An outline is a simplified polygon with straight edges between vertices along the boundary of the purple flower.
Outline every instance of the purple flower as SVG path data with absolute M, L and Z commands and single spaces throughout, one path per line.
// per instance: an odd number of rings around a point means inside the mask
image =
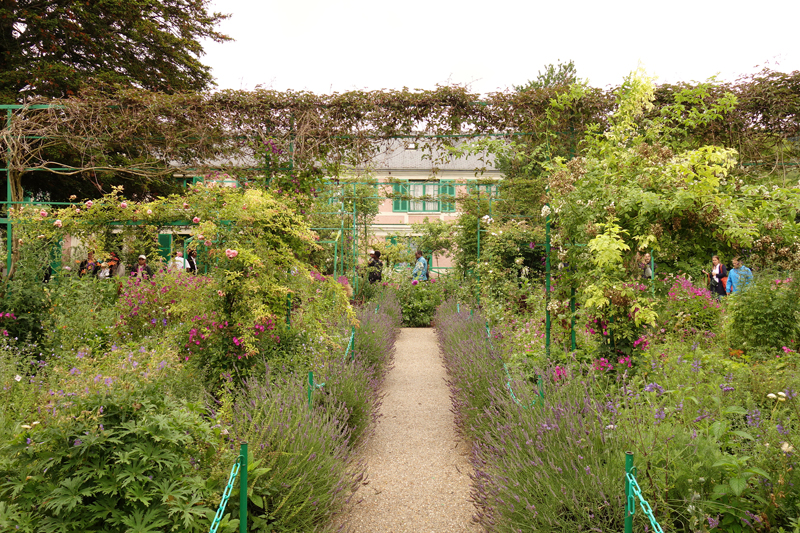
M 761 413 L 759 409 L 753 409 L 747 413 L 746 418 L 746 422 L 748 426 L 753 427 L 759 427 L 761 423 Z
M 82 443 L 83 442 L 79 439 L 75 439 L 74 444 L 74 446 L 80 446 Z
M 413 285 L 411 286 L 416 286 L 418 284 L 418 280 L 413 280 L 411 284 Z
M 718 514 L 716 518 L 708 517 L 707 518 L 709 526 L 709 529 L 713 529 L 717 527 L 719 524 L 719 516 Z
M 695 359 L 693 363 L 692 364 L 692 371 L 696 373 L 700 371 L 701 367 L 701 363 L 699 359 Z
M 654 416 L 656 420 L 662 420 L 666 417 L 666 413 L 664 408 L 662 407 L 657 410 Z
M 74 367 L 69 371 L 70 376 L 71 375 L 79 375 L 81 372 L 78 368 Z
M 663 394 L 664 394 L 664 388 L 659 385 L 656 383 L 649 383 L 644 387 L 644 391 L 647 392 L 656 392 L 658 397 L 659 396 Z

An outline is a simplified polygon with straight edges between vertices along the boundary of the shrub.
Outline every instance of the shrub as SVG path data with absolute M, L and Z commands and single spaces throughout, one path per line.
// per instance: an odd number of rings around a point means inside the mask
M 216 460 L 214 432 L 200 410 L 164 397 L 157 387 L 146 389 L 111 389 L 107 393 L 73 398 L 61 402 L 55 415 L 29 425 L 15 426 L 15 436 L 0 448 L 0 466 L 3 482 L 0 497 L 16 515 L 23 530 L 71 532 L 102 531 L 108 532 L 179 530 L 192 532 L 207 530 L 221 486 L 207 481 Z
M 238 441 L 249 442 L 253 458 L 248 467 L 248 506 L 249 530 L 257 532 L 312 531 L 329 521 L 359 484 L 364 474 L 354 463 L 354 457 L 348 445 L 350 434 L 346 424 L 347 414 L 343 405 L 309 408 L 304 379 L 288 375 L 270 382 L 268 374 L 266 380 L 249 379 L 242 390 L 232 392 L 225 404 L 222 416 L 231 418 L 233 431 Z M 234 516 L 238 507 L 232 499 L 228 505 Z
M 720 325 L 723 311 L 721 303 L 715 299 L 707 288 L 695 286 L 692 280 L 679 275 L 672 284 L 667 294 L 666 299 L 659 310 L 660 323 L 662 327 L 675 332 L 696 332 L 702 330 L 712 329 Z
M 729 307 L 729 341 L 732 349 L 742 349 L 749 352 L 762 348 L 777 351 L 783 347 L 796 348 L 800 339 L 800 278 L 796 276 L 783 277 L 764 273 L 756 277 L 747 288 L 728 297 Z

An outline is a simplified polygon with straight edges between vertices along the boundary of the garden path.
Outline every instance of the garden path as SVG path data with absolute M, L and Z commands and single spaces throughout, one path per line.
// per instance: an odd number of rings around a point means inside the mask
M 468 460 L 469 447 L 456 435 L 448 388 L 445 382 L 446 375 L 434 330 L 430 328 L 403 328 L 397 340 L 394 366 L 387 376 L 381 413 L 374 436 L 366 446 L 363 457 L 367 466 L 367 480 L 355 496 L 356 503 L 342 515 L 339 526 L 353 533 L 455 533 L 476 532 L 480 529 L 470 521 L 475 509 L 469 499 L 471 465 Z

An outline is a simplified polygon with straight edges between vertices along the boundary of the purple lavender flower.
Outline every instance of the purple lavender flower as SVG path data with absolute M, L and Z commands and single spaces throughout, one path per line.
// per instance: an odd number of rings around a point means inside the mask
M 692 371 L 696 373 L 700 371 L 701 367 L 701 363 L 699 359 L 695 359 L 693 363 L 692 364 Z
M 746 422 L 748 426 L 757 428 L 760 427 L 761 421 L 761 413 L 759 409 L 754 409 L 747 412 L 746 418 Z
M 659 385 L 660 384 L 654 383 L 649 383 L 644 387 L 644 391 L 647 392 L 656 392 L 658 397 L 659 396 L 663 394 L 664 394 L 664 388 Z
M 662 420 L 666 417 L 666 413 L 664 408 L 662 407 L 657 410 L 654 416 L 656 420 Z
M 719 526 L 719 515 L 716 516 L 718 517 L 714 518 L 710 516 L 707 517 L 708 522 L 709 526 L 709 529 L 713 529 Z

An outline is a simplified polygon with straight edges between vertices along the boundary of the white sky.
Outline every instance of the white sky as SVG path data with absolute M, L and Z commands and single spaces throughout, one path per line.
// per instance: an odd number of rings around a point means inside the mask
M 387 89 L 434 89 L 437 84 L 467 85 L 472 91 L 482 93 L 501 91 L 535 78 L 545 64 L 574 60 L 580 77 L 596 87 L 616 85 L 640 63 L 662 83 L 705 80 L 715 75 L 727 80 L 768 67 L 785 72 L 800 70 L 800 3 L 796 0 L 675 0 L 662 2 L 643 0 L 488 1 L 414 0 L 391 2 L 368 0 L 211 0 L 211 10 L 233 15 L 219 29 L 237 41 L 221 44 L 206 42 L 203 62 L 212 67 L 219 89 L 244 89 L 307 90 L 319 93 Z

